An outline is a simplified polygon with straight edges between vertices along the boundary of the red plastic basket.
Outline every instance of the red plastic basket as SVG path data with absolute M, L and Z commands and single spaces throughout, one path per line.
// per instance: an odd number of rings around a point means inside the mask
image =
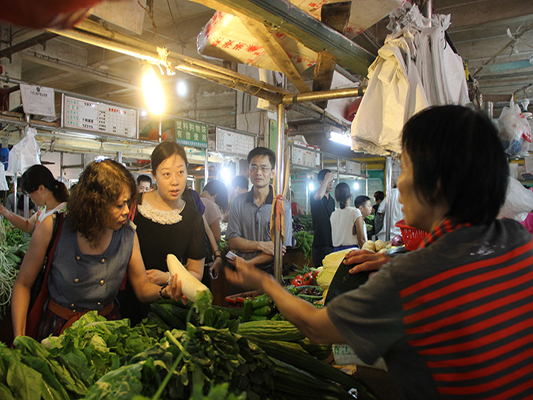
M 404 220 L 402 219 L 395 224 L 395 226 L 400 228 L 403 239 L 406 249 L 410 251 L 412 250 L 416 250 L 422 241 L 428 234 L 426 231 L 420 230 L 406 225 Z
M 228 296 L 224 299 L 229 305 L 230 308 L 242 308 L 245 300 L 247 298 L 253 298 L 257 296 L 259 292 L 255 291 L 249 291 L 251 292 L 246 292 Z

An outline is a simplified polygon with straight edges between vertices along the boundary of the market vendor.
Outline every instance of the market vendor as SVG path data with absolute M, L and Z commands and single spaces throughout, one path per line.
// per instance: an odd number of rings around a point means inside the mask
M 34 338 L 40 340 L 52 334 L 56 336 L 87 311 L 96 310 L 108 319 L 120 319 L 119 309 L 113 304 L 126 270 L 137 297 L 142 301 L 151 302 L 163 297 L 171 297 L 177 293 L 177 279 L 170 280 L 168 288 L 150 283 L 141 256 L 138 239 L 134 229 L 127 221 L 129 210 L 128 205 L 132 196 L 137 191 L 134 177 L 120 163 L 107 159 L 89 164 L 82 173 L 75 191 L 69 200 L 68 207 L 69 211 L 60 231 L 48 278 L 49 298 L 47 306 L 39 320 Z M 42 269 L 48 245 L 52 237 L 55 216 L 49 216 L 35 230 L 14 285 L 12 300 L 12 317 L 15 337 L 27 334 L 27 316 L 32 286 Z
M 201 281 L 204 271 L 204 263 L 206 243 L 204 224 L 191 190 L 187 188 L 187 158 L 184 148 L 175 142 L 166 141 L 159 144 L 152 153 L 151 158 L 152 175 L 156 184 L 156 189 L 146 193 L 142 193 L 137 197 L 135 207 L 130 216 L 135 225 L 139 239 L 141 253 L 151 282 L 161 286 L 167 284 L 170 278 L 166 261 L 167 254 L 174 254 L 183 264 L 192 275 Z M 134 291 L 130 284 L 127 284 L 124 293 L 120 293 L 119 298 L 122 317 L 129 318 L 133 326 L 141 321 L 149 311 L 149 306 L 141 303 L 136 299 Z M 194 193 L 198 202 L 200 201 L 198 195 Z
M 530 234 L 517 221 L 496 219 L 505 198 L 508 181 L 508 163 L 492 122 L 485 114 L 460 106 L 441 106 L 424 110 L 407 122 L 402 135 L 402 170 L 398 184 L 406 224 L 430 232 L 417 250 L 391 259 L 385 256 L 371 256 L 379 265 L 388 260 L 363 286 L 338 296 L 321 309 L 294 297 L 272 278 L 242 259 L 237 259 L 237 272 L 227 271 L 228 279 L 237 283 L 245 281 L 270 295 L 283 315 L 315 343 L 348 343 L 364 362 L 371 364 L 379 357 L 383 357 L 393 379 L 407 399 L 448 399 L 527 398 L 533 387 L 533 242 Z M 356 261 L 358 252 L 351 255 L 345 263 Z

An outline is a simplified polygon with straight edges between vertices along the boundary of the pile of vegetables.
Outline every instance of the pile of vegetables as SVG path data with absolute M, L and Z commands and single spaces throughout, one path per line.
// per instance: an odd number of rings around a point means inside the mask
M 10 304 L 12 295 L 13 286 L 19 270 L 20 265 L 29 245 L 30 237 L 24 237 L 24 233 L 20 229 L 14 228 L 11 225 L 6 219 L 2 218 L 3 222 L 0 222 L 0 320 L 2 320 Z
M 296 327 L 286 321 L 257 321 L 242 323 L 230 308 L 211 307 L 204 311 L 204 325 L 200 324 L 200 316 L 193 308 L 170 300 L 156 303 L 155 308 L 159 306 L 176 306 L 186 311 L 185 329 L 172 328 L 154 313 L 134 328 L 130 327 L 129 320 L 108 321 L 93 311 L 86 314 L 60 336 L 47 338 L 41 344 L 28 337 L 17 337 L 14 342 L 16 348 L 11 349 L 0 342 L 0 399 L 14 399 L 134 399 L 257 399 L 307 398 L 312 399 L 354 399 L 347 391 L 356 387 L 360 399 L 374 399 L 372 393 L 356 379 L 318 360 L 331 353 L 331 347 L 312 345 Z
M 311 234 L 306 231 L 301 231 L 296 233 L 293 233 L 296 243 L 295 247 L 299 247 L 303 252 L 306 259 L 311 260 L 312 258 L 312 252 L 313 234 Z

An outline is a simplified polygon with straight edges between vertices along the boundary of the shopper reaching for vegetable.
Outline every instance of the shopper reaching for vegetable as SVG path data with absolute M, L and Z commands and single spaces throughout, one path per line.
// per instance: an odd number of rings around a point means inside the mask
M 129 203 L 136 190 L 134 177 L 119 163 L 109 159 L 89 164 L 80 176 L 80 180 L 68 204 L 69 211 L 60 232 L 48 279 L 49 301 L 38 326 L 35 338 L 39 340 L 52 334 L 57 335 L 87 311 L 96 310 L 109 319 L 120 319 L 119 310 L 114 304 L 119 287 L 126 272 L 138 298 L 142 301 L 151 302 L 165 296 L 180 300 L 177 295 L 181 290 L 175 278 L 169 281 L 170 285 L 163 287 L 149 282 L 141 255 L 137 234 L 128 221 Z M 53 220 L 51 215 L 41 223 L 34 233 L 14 286 L 12 301 L 12 317 L 15 337 L 26 334 L 27 316 L 30 299 L 30 290 L 42 268 L 48 244 L 52 236 Z
M 371 364 L 379 357 L 384 358 L 391 376 L 402 392 L 404 398 L 436 399 L 489 398 L 526 398 L 530 393 L 533 380 L 533 343 L 531 339 L 533 319 L 533 241 L 530 234 L 516 221 L 496 218 L 505 198 L 508 181 L 508 164 L 496 130 L 488 117 L 481 112 L 458 106 L 440 106 L 422 111 L 407 122 L 402 135 L 402 171 L 397 183 L 406 224 L 430 232 L 417 250 L 391 259 L 361 287 L 336 297 L 321 309 L 293 296 L 268 275 L 240 258 L 236 260 L 236 271 L 226 271 L 227 278 L 234 284 L 245 282 L 266 293 L 273 299 L 281 313 L 315 343 L 348 343 L 364 362 Z M 381 265 L 387 258 L 382 256 L 370 257 L 365 253 L 351 253 L 346 263 L 358 259 Z
M 141 253 L 151 282 L 160 285 L 166 284 L 170 277 L 166 261 L 167 254 L 173 254 L 185 265 L 187 270 L 198 280 L 202 280 L 206 245 L 206 238 L 202 216 L 198 210 L 191 190 L 187 188 L 187 157 L 184 148 L 177 143 L 167 141 L 159 144 L 152 153 L 151 158 L 152 175 L 156 184 L 156 189 L 139 195 L 136 200 L 134 216 L 131 218 L 135 225 L 139 239 Z M 137 324 L 147 315 L 150 310 L 149 306 L 140 303 L 136 298 L 132 285 L 127 284 L 125 290 L 119 294 L 122 316 L 130 319 L 133 325 Z M 199 196 L 195 199 L 200 202 Z
M 14 226 L 28 233 L 32 233 L 37 225 L 47 217 L 55 212 L 62 212 L 66 211 L 69 192 L 64 183 L 56 180 L 50 170 L 44 166 L 38 164 L 30 167 L 21 177 L 22 191 L 30 196 L 31 200 L 39 207 L 39 210 L 29 218 L 25 218 L 11 211 L 0 205 L 0 214 L 10 221 Z

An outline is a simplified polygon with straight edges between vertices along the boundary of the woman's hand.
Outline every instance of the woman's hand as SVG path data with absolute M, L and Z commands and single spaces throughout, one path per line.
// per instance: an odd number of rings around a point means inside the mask
M 348 265 L 357 264 L 348 273 L 353 274 L 360 272 L 367 271 L 376 271 L 380 269 L 382 265 L 386 264 L 392 258 L 384 254 L 375 253 L 367 250 L 353 250 L 346 255 L 344 260 L 344 264 Z
M 211 276 L 212 279 L 217 279 L 220 272 L 223 264 L 222 259 L 221 257 L 215 257 L 215 259 L 209 269 Z
M 164 297 L 170 298 L 176 301 L 180 301 L 186 305 L 188 300 L 182 291 L 182 282 L 178 279 L 178 275 L 173 275 L 170 280 L 170 284 L 163 289 L 162 293 Z
M 169 277 L 169 273 L 167 272 L 156 269 L 151 269 L 146 271 L 150 282 L 161 286 L 168 283 Z
M 249 261 L 247 261 L 240 257 L 235 258 L 235 264 L 236 270 L 234 271 L 226 267 L 225 273 L 227 278 L 231 283 L 243 286 L 253 287 L 262 292 L 264 292 L 264 287 L 275 277 L 257 268 Z

